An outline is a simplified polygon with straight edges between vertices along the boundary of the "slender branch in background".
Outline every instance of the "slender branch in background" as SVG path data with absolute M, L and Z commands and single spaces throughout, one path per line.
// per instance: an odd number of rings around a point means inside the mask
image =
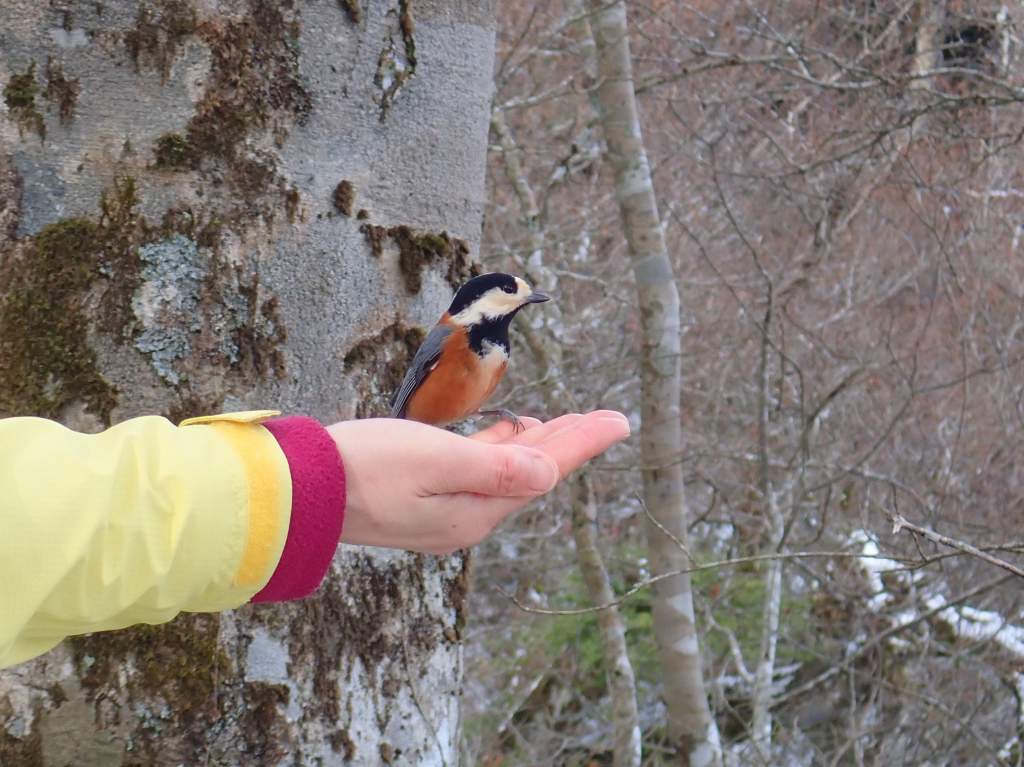
M 648 522 L 656 528 L 665 536 L 675 544 L 688 560 L 693 561 L 693 558 L 685 542 L 677 537 L 660 522 L 650 511 L 642 498 L 638 498 Z
M 737 673 L 748 684 L 753 685 L 755 679 L 754 675 L 747 667 L 740 644 L 735 632 L 727 626 L 723 626 L 717 622 L 709 605 L 705 601 L 702 612 L 710 630 L 721 632 L 726 638 Z
M 909 522 L 901 514 L 888 514 L 893 522 L 892 534 L 897 535 L 904 530 L 912 531 L 936 543 L 956 549 L 1007 571 L 1018 577 L 1024 578 L 1024 570 L 1006 561 L 993 556 L 966 542 L 943 535 L 931 530 Z

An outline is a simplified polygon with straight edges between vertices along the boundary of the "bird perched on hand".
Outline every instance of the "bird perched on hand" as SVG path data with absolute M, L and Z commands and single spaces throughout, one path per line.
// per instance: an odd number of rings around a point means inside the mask
M 502 273 L 489 273 L 471 279 L 458 290 L 451 304 L 416 353 L 403 382 L 392 403 L 391 416 L 442 426 L 464 419 L 473 414 L 499 415 L 512 421 L 518 430 L 522 425 L 514 414 L 506 410 L 480 411 L 480 407 L 492 394 L 505 372 L 510 354 L 509 325 L 516 314 L 528 304 L 549 301 L 548 295 L 532 289 L 523 279 Z

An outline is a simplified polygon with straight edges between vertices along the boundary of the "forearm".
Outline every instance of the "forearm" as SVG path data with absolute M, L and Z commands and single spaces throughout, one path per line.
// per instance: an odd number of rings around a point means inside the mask
M 135 419 L 96 435 L 81 435 L 42 419 L 0 420 L 0 510 L 0 580 L 7 598 L 0 614 L 0 667 L 45 651 L 66 635 L 169 620 L 179 611 L 213 611 L 237 606 L 255 597 L 264 601 L 299 597 L 315 588 L 327 567 L 340 531 L 345 489 L 339 457 L 323 451 L 334 444 L 318 424 L 307 419 L 283 419 L 264 427 L 255 423 L 269 413 L 228 415 L 190 421 L 179 428 L 157 417 Z

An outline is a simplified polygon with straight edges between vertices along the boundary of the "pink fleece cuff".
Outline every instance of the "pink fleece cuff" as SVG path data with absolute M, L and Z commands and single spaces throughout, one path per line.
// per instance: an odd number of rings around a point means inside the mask
M 292 506 L 288 534 L 281 558 L 269 582 L 252 598 L 251 602 L 268 602 L 298 599 L 309 595 L 318 587 L 328 570 L 341 535 L 346 497 L 344 468 L 335 443 L 320 423 L 309 417 L 293 416 L 267 420 L 263 424 L 277 440 L 288 461 L 292 485 Z

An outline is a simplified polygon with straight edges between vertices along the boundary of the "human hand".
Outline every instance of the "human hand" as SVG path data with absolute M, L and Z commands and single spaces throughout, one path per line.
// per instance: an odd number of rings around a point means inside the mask
M 503 421 L 468 438 L 406 419 L 366 419 L 340 422 L 328 427 L 344 462 L 348 495 L 342 542 L 440 554 L 475 545 L 488 535 L 504 518 L 550 490 L 570 472 L 630 434 L 627 419 L 615 411 L 595 411 L 584 415 L 568 414 L 544 423 L 532 418 L 521 419 L 526 430 L 516 434 L 511 423 Z

